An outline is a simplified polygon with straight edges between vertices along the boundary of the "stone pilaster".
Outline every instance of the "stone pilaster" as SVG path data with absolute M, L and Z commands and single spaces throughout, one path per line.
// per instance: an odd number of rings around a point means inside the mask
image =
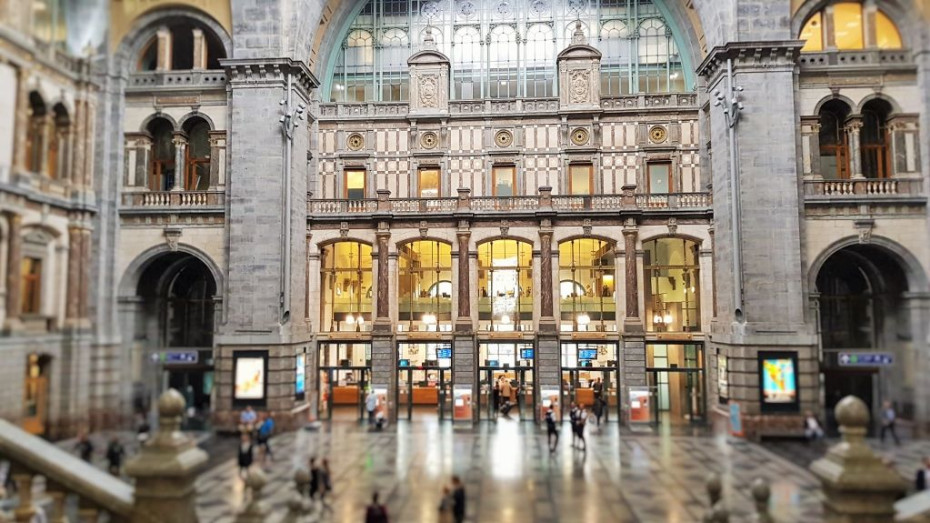
M 31 126 L 29 104 L 29 99 L 28 72 L 23 68 L 18 68 L 17 102 L 16 105 L 15 118 L 16 128 L 23 131 L 14 133 L 14 170 L 26 171 L 29 160 L 27 158 L 27 138 Z
M 226 157 L 226 131 L 209 131 L 210 157 L 210 172 L 209 189 L 214 190 L 225 185 Z
M 376 289 L 377 287 L 376 302 L 375 329 L 382 327 L 386 327 L 387 332 L 391 332 L 390 311 L 390 282 L 389 259 L 389 240 L 391 236 L 390 230 L 380 229 L 376 234 L 378 248 L 377 257 L 378 262 L 376 279 L 377 278 Z
M 458 265 L 457 306 L 456 331 L 464 329 L 471 332 L 471 318 L 470 305 L 471 301 L 470 284 L 469 243 L 471 232 L 468 230 L 459 230 L 457 233 L 458 247 Z
M 550 224 L 543 224 L 539 230 L 540 242 L 540 288 L 539 292 L 540 310 L 539 331 L 557 331 L 557 323 L 554 315 L 553 292 L 553 267 L 552 244 L 553 230 Z
M 201 70 L 207 68 L 207 47 L 204 35 L 203 30 L 195 27 L 192 31 L 193 35 L 193 69 Z
M 172 58 L 172 36 L 168 27 L 164 26 L 158 28 L 156 35 L 157 40 L 156 71 L 166 71 L 171 70 L 172 66 L 171 62 Z
M 69 236 L 66 299 L 66 319 L 69 323 L 73 323 L 79 316 L 79 307 L 80 281 L 82 262 L 82 246 L 83 238 L 80 227 L 75 226 L 70 226 L 68 230 Z
M 19 214 L 7 213 L 8 229 L 7 274 L 6 317 L 5 330 L 16 330 L 20 324 L 19 319 L 21 312 L 21 303 L 20 299 L 21 291 L 22 238 L 22 218 Z
M 177 131 L 174 135 L 172 142 L 175 148 L 175 160 L 174 179 L 171 191 L 180 191 L 184 190 L 184 179 L 186 175 L 186 149 L 188 141 L 186 136 L 183 132 Z
M 850 177 L 854 179 L 860 179 L 864 178 L 862 167 L 861 152 L 861 144 L 860 135 L 863 124 L 861 116 L 852 116 L 845 123 L 845 127 L 847 134 L 849 153 Z
M 918 177 L 920 173 L 920 145 L 918 120 L 916 115 L 898 115 L 889 119 L 888 124 L 890 140 L 890 152 L 892 161 L 893 177 Z
M 625 298 L 625 315 L 624 324 L 639 324 L 642 331 L 642 321 L 639 317 L 638 268 L 636 252 L 636 247 L 638 235 L 638 230 L 635 224 L 628 224 L 623 228 L 624 244 L 624 260 L 625 270 L 624 274 Z

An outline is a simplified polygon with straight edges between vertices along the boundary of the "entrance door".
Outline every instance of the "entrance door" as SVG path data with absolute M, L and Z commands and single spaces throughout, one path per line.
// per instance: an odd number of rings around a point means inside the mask
M 398 418 L 412 420 L 415 412 L 420 413 L 434 413 L 439 420 L 452 419 L 453 394 L 452 389 L 453 382 L 451 369 L 447 368 L 419 367 L 399 367 L 397 375 L 397 392 Z
M 536 407 L 534 375 L 532 368 L 522 367 L 513 368 L 483 367 L 479 369 L 480 381 L 479 408 L 479 419 L 496 421 L 505 401 L 510 401 L 512 405 L 509 415 L 522 421 L 534 421 L 536 417 Z
M 609 368 L 586 368 L 563 368 L 562 373 L 561 403 L 562 407 L 563 419 L 567 419 L 572 403 L 583 404 L 590 414 L 594 414 L 597 402 L 601 404 L 603 421 L 620 420 L 620 411 L 619 390 L 617 380 L 618 370 Z
M 330 420 L 335 416 L 342 419 L 354 419 L 360 421 L 365 418 L 365 398 L 370 378 L 370 367 L 322 367 L 319 374 L 319 419 Z
M 703 370 L 671 368 L 667 369 L 646 369 L 650 388 L 656 391 L 656 399 L 652 402 L 653 410 L 653 419 L 660 422 L 678 425 L 704 422 L 706 418 L 703 376 Z

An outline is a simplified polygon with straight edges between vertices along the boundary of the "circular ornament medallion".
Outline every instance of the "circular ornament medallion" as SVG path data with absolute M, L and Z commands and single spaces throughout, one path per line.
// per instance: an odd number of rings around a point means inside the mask
M 650 128 L 649 133 L 649 139 L 654 143 L 662 143 L 666 141 L 667 137 L 667 132 L 665 128 L 657 125 Z
M 495 143 L 500 147 L 507 147 L 513 144 L 513 135 L 510 131 L 506 130 L 499 130 L 495 135 Z
M 574 145 L 581 146 L 587 144 L 589 140 L 589 133 L 587 129 L 579 127 L 574 129 L 571 133 L 571 140 Z
M 435 132 L 429 131 L 422 133 L 420 140 L 420 143 L 423 149 L 433 149 L 438 145 L 439 141 L 438 135 Z
M 364 145 L 365 141 L 363 136 L 358 133 L 352 133 L 347 138 L 347 148 L 354 151 L 360 150 Z

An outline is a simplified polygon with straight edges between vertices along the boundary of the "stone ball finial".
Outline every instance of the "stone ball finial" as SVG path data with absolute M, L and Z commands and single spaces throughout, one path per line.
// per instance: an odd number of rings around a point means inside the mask
M 253 468 L 255 467 L 249 469 L 245 484 L 254 491 L 259 491 L 268 483 L 267 477 L 263 471 L 259 468 Z
M 868 407 L 862 400 L 857 397 L 851 395 L 845 397 L 836 404 L 835 413 L 836 419 L 841 427 L 852 428 L 852 427 L 861 428 L 866 428 L 869 423 L 870 416 Z
M 163 417 L 174 417 L 181 416 L 184 412 L 186 405 L 184 397 L 176 390 L 172 388 L 165 391 L 159 398 L 157 404 L 159 415 Z
M 756 478 L 751 485 L 751 493 L 753 498 L 757 504 L 767 504 L 771 494 L 770 485 L 762 478 Z

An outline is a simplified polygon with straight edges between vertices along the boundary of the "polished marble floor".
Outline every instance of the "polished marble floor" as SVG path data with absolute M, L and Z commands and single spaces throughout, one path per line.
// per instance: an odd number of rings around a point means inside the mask
M 310 455 L 329 458 L 335 481 L 331 511 L 317 513 L 307 521 L 363 522 L 364 508 L 374 489 L 380 491 L 394 522 L 437 522 L 441 487 L 456 473 L 464 479 L 468 499 L 467 522 L 571 522 L 575 521 L 698 522 L 708 506 L 703 482 L 711 470 L 723 474 L 732 521 L 748 521 L 753 511 L 748 485 L 757 477 L 767 478 L 773 487 L 772 508 L 778 522 L 820 521 L 821 517 L 817 482 L 806 470 L 758 445 L 705 436 L 681 436 L 630 433 L 611 424 L 600 434 L 590 429 L 586 454 L 572 449 L 568 425 L 563 428 L 558 450 L 550 455 L 543 432 L 537 432 L 531 423 L 504 420 L 495 424 L 486 422 L 469 431 L 454 430 L 451 425 L 422 420 L 417 422 L 401 422 L 392 431 L 373 433 L 353 422 L 326 422 L 318 432 L 302 431 L 280 435 L 272 440 L 277 458 L 265 468 L 269 481 L 263 495 L 275 513 L 273 521 L 286 510 L 286 501 L 294 492 L 292 477 L 295 467 L 305 465 Z M 203 522 L 231 522 L 243 499 L 243 484 L 238 475 L 234 457 L 206 472 L 198 482 L 199 513 Z

